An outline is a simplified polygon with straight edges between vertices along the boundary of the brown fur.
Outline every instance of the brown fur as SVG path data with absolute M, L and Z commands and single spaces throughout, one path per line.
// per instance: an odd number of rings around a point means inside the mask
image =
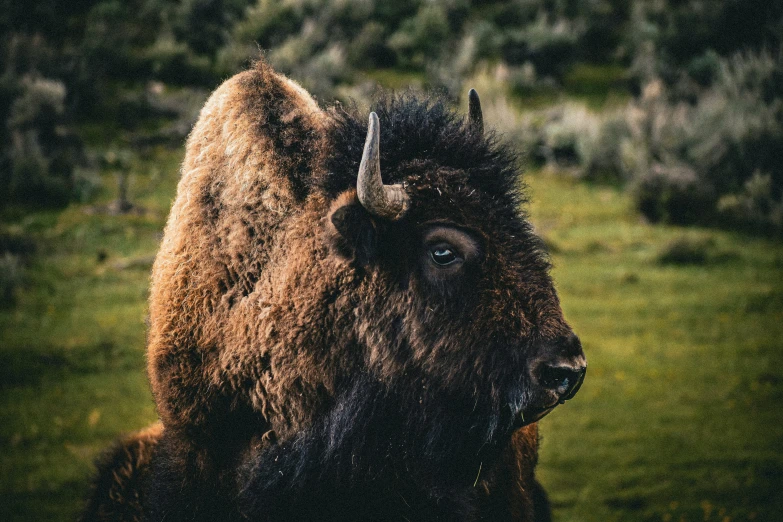
M 162 423 L 156 423 L 151 426 L 122 438 L 101 457 L 99 468 L 102 472 L 94 482 L 92 495 L 83 515 L 83 521 L 117 521 L 140 522 L 144 519 L 143 514 L 142 499 L 143 485 L 147 478 L 152 457 L 155 448 L 164 433 Z
M 362 214 L 354 189 L 346 187 L 335 197 L 325 188 L 345 174 L 329 172 L 330 156 L 336 153 L 330 132 L 346 116 L 338 109 L 323 111 L 304 90 L 263 63 L 227 81 L 210 97 L 189 139 L 177 195 L 153 270 L 148 345 L 148 371 L 165 433 L 184 454 L 194 455 L 198 469 L 230 469 L 249 454 L 302 433 L 330 408 L 353 376 L 368 373 L 389 386 L 406 379 L 430 393 L 462 397 L 463 390 L 494 405 L 503 401 L 504 386 L 516 378 L 505 369 L 516 364 L 521 374 L 539 347 L 570 335 L 542 257 L 533 249 L 530 229 L 516 209 L 516 200 L 469 190 L 475 184 L 472 170 L 433 165 L 422 159 L 388 166 L 384 174 L 407 182 L 413 209 L 401 224 L 382 223 L 365 215 L 366 227 L 381 237 L 375 266 L 359 255 L 357 239 L 336 228 L 336 212 L 346 208 Z M 418 276 L 401 275 L 413 260 L 388 261 L 394 252 L 405 251 L 420 227 L 445 215 L 459 226 L 471 227 L 487 252 L 481 279 L 470 283 L 480 290 L 470 303 L 470 312 L 450 306 L 448 296 L 460 290 L 434 289 Z M 499 520 L 533 520 L 537 429 L 533 424 L 516 432 L 494 462 L 489 458 L 476 479 L 481 513 Z M 121 446 L 136 469 L 148 463 L 151 438 L 133 439 Z M 481 226 L 493 219 L 502 225 Z
M 258 69 L 238 75 L 221 86 L 208 101 L 188 142 L 182 178 L 161 248 L 154 266 L 150 301 L 149 372 L 162 420 L 171 429 L 187 428 L 200 433 L 207 423 L 221 421 L 221 413 L 212 411 L 217 403 L 242 399 L 265 421 L 281 407 L 271 399 L 294 383 L 272 380 L 273 373 L 284 377 L 292 372 L 271 367 L 268 352 L 283 351 L 289 340 L 275 330 L 275 324 L 306 323 L 307 315 L 275 303 L 292 291 L 289 273 L 301 277 L 306 274 L 266 266 L 270 263 L 287 265 L 290 255 L 282 235 L 296 230 L 285 231 L 299 206 L 296 184 L 286 173 L 297 172 L 314 161 L 319 145 L 317 137 L 325 117 L 312 100 L 299 87 L 260 64 Z M 281 154 L 276 142 L 283 141 L 283 146 L 303 138 L 311 143 L 302 154 Z M 287 360 L 280 363 L 319 371 L 304 360 Z M 273 338 L 265 353 L 254 349 L 260 339 Z M 275 126 L 277 137 L 270 137 L 266 126 Z M 257 306 L 264 321 L 259 324 Z
M 495 468 L 486 479 L 480 481 L 480 486 L 484 495 L 482 512 L 484 520 L 506 520 L 543 522 L 549 519 L 546 497 L 535 479 L 534 472 L 537 461 L 538 429 L 535 423 L 516 431 Z M 536 506 L 536 500 L 545 501 L 543 506 Z

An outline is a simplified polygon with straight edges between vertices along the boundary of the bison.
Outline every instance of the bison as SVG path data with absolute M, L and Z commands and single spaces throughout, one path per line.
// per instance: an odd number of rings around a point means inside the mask
M 524 194 L 515 156 L 483 124 L 478 96 L 471 90 L 469 117 L 461 118 L 441 100 L 408 94 L 382 96 L 367 121 L 356 108 L 321 108 L 302 88 L 262 61 L 227 81 L 208 100 L 188 140 L 178 191 L 153 269 L 149 312 L 148 371 L 161 423 L 120 442 L 99 467 L 99 478 L 84 516 L 85 520 L 548 520 L 549 510 L 544 492 L 534 478 L 538 441 L 536 421 L 576 393 L 587 366 L 580 342 L 563 318 L 544 247 L 523 214 Z

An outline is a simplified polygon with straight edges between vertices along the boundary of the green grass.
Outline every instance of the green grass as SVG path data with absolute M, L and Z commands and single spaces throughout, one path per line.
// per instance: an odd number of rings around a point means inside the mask
M 641 222 L 627 197 L 614 189 L 587 185 L 538 174 L 530 177 L 533 221 L 553 251 L 554 273 L 567 317 L 582 338 L 589 361 L 588 378 L 578 396 L 542 421 L 543 442 L 539 475 L 553 502 L 556 520 L 778 520 L 783 512 L 783 357 L 779 348 L 783 332 L 783 245 L 720 231 L 651 226 Z M 118 269 L 117 261 L 143 258 L 155 252 L 176 181 L 179 153 L 160 152 L 135 166 L 131 184 L 132 200 L 148 209 L 143 216 L 89 215 L 78 205 L 59 213 L 37 213 L 4 227 L 36 238 L 39 248 L 16 307 L 0 313 L 0 520 L 73 520 L 86 491 L 93 458 L 118 434 L 145 426 L 156 418 L 144 370 L 144 342 L 148 267 Z M 684 237 L 709 250 L 697 265 L 660 262 L 669 244 Z M 106 203 L 112 195 L 113 179 L 106 175 Z
M 398 69 L 367 69 L 362 72 L 364 77 L 375 82 L 385 89 L 396 90 L 403 90 L 408 87 L 413 86 L 420 88 L 426 85 L 425 75 L 423 72 Z
M 577 398 L 542 421 L 543 442 L 539 476 L 551 495 L 557 520 L 779 520 L 783 513 L 783 411 L 783 356 L 779 347 L 783 332 L 783 249 L 781 245 L 724 232 L 642 225 L 626 197 L 613 190 L 539 176 L 530 178 L 533 220 L 554 250 L 555 276 L 566 315 L 583 341 L 588 358 L 588 377 Z M 716 251 L 697 265 L 661 264 L 661 254 L 672 240 L 685 236 Z
M 132 167 L 130 185 L 133 202 L 146 209 L 142 216 L 115 216 L 84 213 L 88 207 L 73 206 L 61 212 L 38 213 L 4 226 L 5 231 L 35 237 L 39 252 L 26 272 L 26 282 L 19 293 L 17 306 L 0 314 L 0 520 L 74 520 L 87 490 L 93 460 L 118 434 L 145 426 L 157 418 L 144 369 L 146 299 L 149 275 L 147 267 L 118 268 L 116 264 L 154 254 L 174 190 L 181 153 L 158 151 L 153 157 Z M 107 204 L 115 186 L 114 176 L 105 174 L 105 199 L 90 209 Z

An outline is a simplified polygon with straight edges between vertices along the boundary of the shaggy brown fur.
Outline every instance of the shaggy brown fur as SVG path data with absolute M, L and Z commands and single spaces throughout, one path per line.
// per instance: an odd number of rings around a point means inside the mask
M 160 422 L 127 436 L 120 440 L 102 456 L 98 465 L 100 472 L 93 483 L 93 494 L 83 514 L 83 520 L 121 521 L 140 522 L 144 519 L 141 495 L 149 474 L 151 459 L 155 448 L 163 435 L 163 427 Z
M 178 193 L 153 270 L 147 367 L 165 434 L 160 439 L 145 488 L 146 518 L 171 520 L 246 517 L 253 519 L 370 518 L 531 520 L 548 516 L 533 503 L 546 501 L 534 479 L 537 439 L 535 423 L 518 430 L 517 414 L 548 403 L 550 395 L 530 380 L 533 362 L 549 356 L 580 358 L 582 350 L 563 318 L 540 245 L 520 211 L 519 182 L 513 159 L 491 136 L 482 136 L 441 104 L 404 97 L 389 98 L 377 107 L 381 123 L 381 164 L 385 182 L 404 182 L 412 203 L 410 211 L 400 222 L 386 222 L 366 213 L 354 190 L 366 125 L 358 115 L 338 108 L 323 111 L 302 88 L 261 63 L 227 81 L 212 95 L 188 141 Z M 445 227 L 475 245 L 475 257 L 458 276 L 446 277 L 428 266 L 421 245 L 437 227 Z M 121 447 L 143 467 L 149 459 L 139 440 Z

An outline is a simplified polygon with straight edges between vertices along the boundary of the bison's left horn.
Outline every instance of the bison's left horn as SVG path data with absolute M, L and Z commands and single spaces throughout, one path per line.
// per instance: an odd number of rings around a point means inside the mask
M 478 134 L 483 134 L 483 117 L 479 97 L 477 91 L 471 88 L 468 94 L 469 102 L 469 125 L 474 132 Z
M 359 200 L 366 210 L 379 217 L 394 220 L 398 219 L 404 215 L 410 204 L 410 200 L 402 185 L 398 184 L 392 185 L 384 185 L 381 176 L 379 146 L 379 122 L 376 112 L 371 112 L 369 119 L 368 131 L 359 170 L 357 182 L 357 192 Z

